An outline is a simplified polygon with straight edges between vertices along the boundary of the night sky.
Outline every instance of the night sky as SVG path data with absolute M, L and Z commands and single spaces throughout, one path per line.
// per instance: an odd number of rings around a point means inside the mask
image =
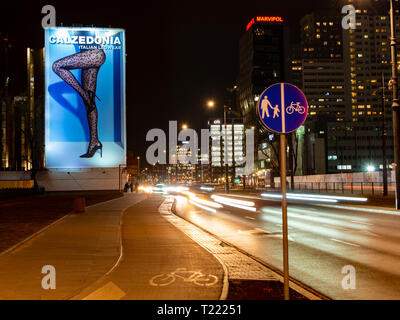
M 115 1 L 80 1 L 14 1 L 2 7 L 0 31 L 7 34 L 12 44 L 25 52 L 23 48 L 29 45 L 34 48 L 42 47 L 44 35 L 41 26 L 41 7 L 46 4 L 55 5 L 57 12 L 57 25 L 70 26 L 74 24 L 89 26 L 125 28 L 127 37 L 127 123 L 128 149 L 144 157 L 148 144 L 145 140 L 146 132 L 153 128 L 167 128 L 169 119 L 187 123 L 190 127 L 198 129 L 207 127 L 207 119 L 219 116 L 223 113 L 209 110 L 204 105 L 209 98 L 214 98 L 220 105 L 225 103 L 226 88 L 232 87 L 238 75 L 239 65 L 239 40 L 248 22 L 256 15 L 281 15 L 290 25 L 292 30 L 297 30 L 290 35 L 296 36 L 299 20 L 304 14 L 312 12 L 316 6 L 321 7 L 325 1 L 310 0 L 296 1 L 228 1 L 222 0 L 206 1 L 174 1 L 148 0 L 144 2 L 132 1 L 127 2 Z

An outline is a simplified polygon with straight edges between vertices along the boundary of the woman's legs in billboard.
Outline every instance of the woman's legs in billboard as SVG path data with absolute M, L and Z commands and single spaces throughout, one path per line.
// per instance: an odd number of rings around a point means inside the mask
M 56 61 L 53 64 L 53 71 L 76 91 L 82 98 L 86 108 L 90 134 L 90 140 L 87 153 L 80 156 L 83 158 L 93 157 L 97 150 L 100 150 L 102 157 L 102 145 L 98 138 L 97 130 L 98 114 L 95 102 L 97 81 L 97 77 L 99 69 L 105 62 L 105 54 L 103 50 L 96 49 L 80 52 Z M 82 69 L 81 80 L 82 84 L 80 84 L 71 72 L 74 69 Z
M 90 140 L 87 153 L 82 155 L 81 154 L 81 158 L 86 158 L 93 157 L 97 150 L 100 150 L 102 157 L 102 145 L 98 138 L 98 113 L 97 108 L 95 102 L 95 95 L 97 84 L 97 76 L 99 68 L 91 68 L 87 69 L 83 69 L 81 77 L 82 79 L 82 87 L 89 95 L 90 105 L 85 105 L 87 109 L 87 115 L 88 123 L 90 134 Z
M 105 54 L 103 50 L 90 50 L 77 53 L 58 60 L 53 63 L 53 71 L 76 91 L 82 98 L 87 108 L 90 108 L 94 100 L 89 96 L 92 94 L 85 90 L 75 77 L 69 70 L 78 69 L 99 68 L 104 64 L 105 60 Z M 91 93 L 94 95 L 95 91 Z

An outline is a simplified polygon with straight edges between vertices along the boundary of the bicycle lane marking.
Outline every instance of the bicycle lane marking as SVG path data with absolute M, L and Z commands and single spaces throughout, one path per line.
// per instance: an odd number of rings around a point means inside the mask
M 209 287 L 215 285 L 218 281 L 218 277 L 214 275 L 210 274 L 204 274 L 200 271 L 187 271 L 186 268 L 179 268 L 174 271 L 166 274 L 160 274 L 156 275 L 149 280 L 150 286 L 167 286 L 179 279 L 183 280 L 185 282 L 191 282 L 196 285 L 201 286 Z

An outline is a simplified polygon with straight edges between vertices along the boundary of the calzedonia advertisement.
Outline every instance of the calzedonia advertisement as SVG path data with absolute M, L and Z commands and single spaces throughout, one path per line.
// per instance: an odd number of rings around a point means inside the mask
M 126 162 L 125 93 L 125 31 L 121 29 L 83 28 L 70 28 L 57 27 L 45 29 L 45 77 L 46 81 L 45 138 L 46 168 L 74 168 L 117 167 Z

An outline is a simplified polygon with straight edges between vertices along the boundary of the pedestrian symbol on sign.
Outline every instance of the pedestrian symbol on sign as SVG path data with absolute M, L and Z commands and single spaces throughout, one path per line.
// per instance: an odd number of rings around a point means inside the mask
M 289 133 L 298 129 L 304 122 L 307 116 L 308 107 L 306 98 L 302 92 L 296 87 L 290 84 L 284 83 L 278 83 L 267 88 L 260 96 L 260 97 L 257 109 L 259 117 L 263 125 L 273 132 L 282 133 Z

